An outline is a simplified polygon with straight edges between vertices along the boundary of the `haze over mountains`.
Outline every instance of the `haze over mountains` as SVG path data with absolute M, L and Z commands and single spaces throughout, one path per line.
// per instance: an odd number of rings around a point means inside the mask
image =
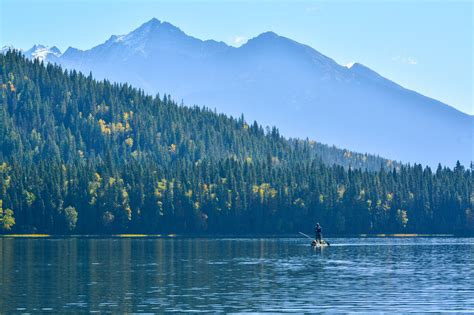
M 187 35 L 178 28 L 168 23 L 152 19 L 127 35 L 113 36 L 104 43 L 86 51 L 70 48 L 62 54 L 54 47 L 35 46 L 24 54 L 28 57 L 56 63 L 70 69 L 76 69 L 86 73 L 91 71 L 96 78 L 128 83 L 144 89 L 148 93 L 169 93 L 175 99 L 183 99 L 185 103 L 203 105 L 234 116 L 244 113 L 246 120 L 277 126 L 284 136 L 307 138 L 357 151 L 373 153 L 405 162 L 419 162 L 433 166 L 439 163 L 451 166 L 458 160 L 467 165 L 473 160 L 474 150 L 473 145 L 474 117 L 461 112 L 443 103 L 402 87 L 358 63 L 349 68 L 340 65 L 312 48 L 271 32 L 263 33 L 237 48 L 211 40 L 202 41 Z

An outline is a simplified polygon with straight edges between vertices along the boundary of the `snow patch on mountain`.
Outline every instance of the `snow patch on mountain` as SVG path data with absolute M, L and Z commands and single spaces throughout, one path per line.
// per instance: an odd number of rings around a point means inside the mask
M 27 58 L 32 59 L 38 59 L 39 61 L 46 62 L 53 62 L 58 60 L 58 59 L 61 55 L 61 51 L 55 46 L 50 47 L 50 46 L 39 45 L 35 45 L 30 49 L 28 50 L 24 53 Z

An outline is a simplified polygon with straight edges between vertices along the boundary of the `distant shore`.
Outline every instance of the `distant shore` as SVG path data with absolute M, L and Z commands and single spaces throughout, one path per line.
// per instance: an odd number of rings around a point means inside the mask
M 204 234 L 200 235 L 182 234 L 105 234 L 97 234 L 83 235 L 79 234 L 73 235 L 45 234 L 4 234 L 0 235 L 0 238 L 162 238 L 166 239 L 171 238 L 232 238 L 243 239 L 266 238 L 302 238 L 294 234 L 275 235 L 227 235 L 214 235 Z M 398 233 L 392 234 L 379 233 L 375 234 L 340 235 L 328 235 L 324 238 L 407 238 L 440 237 L 474 237 L 474 235 L 439 234 L 418 234 L 414 233 L 404 234 Z

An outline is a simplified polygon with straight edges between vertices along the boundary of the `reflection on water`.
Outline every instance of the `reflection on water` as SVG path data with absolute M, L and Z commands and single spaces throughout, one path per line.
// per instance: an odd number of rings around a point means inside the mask
M 84 238 L 30 239 L 0 238 L 1 279 L 0 312 L 50 312 L 103 311 L 122 312 L 204 311 L 354 311 L 474 311 L 474 239 L 446 238 L 422 238 L 400 239 L 389 238 L 333 239 L 333 246 L 321 250 L 311 248 L 304 239 L 172 239 L 148 238 Z

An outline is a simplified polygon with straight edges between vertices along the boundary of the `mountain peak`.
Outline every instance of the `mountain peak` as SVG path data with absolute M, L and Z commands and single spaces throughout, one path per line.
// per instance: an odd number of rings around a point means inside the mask
M 150 32 L 158 30 L 164 30 L 173 31 L 177 30 L 181 32 L 181 30 L 177 27 L 170 23 L 165 21 L 161 21 L 155 18 L 152 18 L 152 19 L 145 23 L 130 33 L 131 34 L 137 32 Z
M 41 44 L 36 44 L 31 48 L 36 49 L 40 48 L 44 48 L 47 47 Z
M 157 24 L 161 24 L 161 21 L 154 17 L 147 22 L 145 23 Z
M 279 35 L 272 31 L 269 31 L 265 32 L 257 36 L 257 38 L 276 38 L 280 37 Z
M 249 40 L 245 45 L 248 44 L 252 44 L 259 43 L 259 45 L 267 46 L 268 45 L 274 45 L 276 44 L 291 47 L 300 47 L 298 48 L 309 47 L 307 46 L 299 43 L 289 38 L 282 36 L 279 35 L 272 31 L 267 31 Z
M 57 55 L 60 55 L 61 53 L 61 51 L 55 46 L 51 46 L 49 50 L 53 53 Z
M 153 18 L 128 34 L 124 36 L 115 37 L 113 41 L 122 41 L 126 44 L 130 46 L 140 47 L 144 45 L 147 41 L 157 36 L 173 34 L 174 35 L 186 35 L 179 28 L 168 22 L 163 21 L 163 22 L 155 18 Z
M 48 61 L 48 59 L 53 59 L 57 58 L 61 55 L 61 51 L 55 46 L 51 47 L 39 44 L 35 44 L 33 47 L 25 52 L 25 56 L 28 58 L 33 59 L 37 59 L 41 61 Z
M 73 47 L 68 47 L 65 51 L 61 56 L 61 59 L 65 61 L 77 59 L 76 60 L 82 58 L 80 57 L 83 52 L 83 51 Z
M 277 34 L 271 31 L 268 31 L 263 33 L 249 40 L 249 42 L 251 41 L 264 42 L 264 43 L 281 39 L 287 39 L 284 37 L 280 36 Z
M 64 53 L 63 56 L 67 54 L 73 53 L 82 52 L 82 50 L 69 46 Z
M 388 80 L 382 77 L 378 73 L 366 66 L 360 63 L 356 62 L 349 67 L 347 68 L 351 71 L 360 75 L 381 78 L 385 80 Z
M 138 29 L 145 28 L 150 28 L 159 27 L 162 23 L 161 21 L 156 18 L 153 18 L 148 21 L 144 23 L 140 26 L 139 25 Z
M 355 70 L 361 70 L 365 71 L 369 70 L 372 71 L 371 69 L 364 65 L 360 63 L 356 62 L 355 62 L 348 68 Z
M 243 45 L 241 47 L 247 46 L 251 47 L 255 45 L 263 46 L 267 46 L 269 44 L 274 44 L 282 42 L 291 42 L 293 41 L 285 37 L 280 36 L 277 34 L 271 31 L 267 31 L 267 32 L 262 33 L 255 37 L 249 40 Z

